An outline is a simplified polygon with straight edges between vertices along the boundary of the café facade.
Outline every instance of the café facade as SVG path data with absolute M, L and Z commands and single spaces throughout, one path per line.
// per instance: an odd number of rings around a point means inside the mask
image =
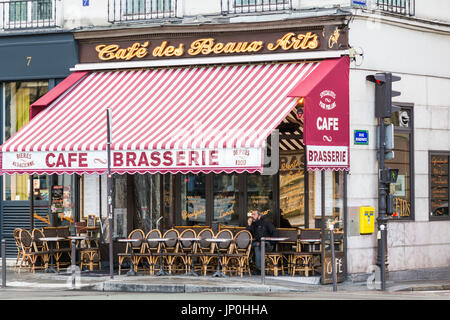
M 139 228 L 147 232 L 155 227 L 165 231 L 174 226 L 210 225 L 216 230 L 221 225 L 246 227 L 248 210 L 257 209 L 278 227 L 325 228 L 321 222 L 331 219 L 339 220 L 337 227 L 345 232 L 347 173 L 350 165 L 349 86 L 349 65 L 347 29 L 343 17 L 336 16 L 331 20 L 303 19 L 301 24 L 277 22 L 274 26 L 260 24 L 250 25 L 112 29 L 103 31 L 82 31 L 74 33 L 78 48 L 78 63 L 71 68 L 71 74 L 53 89 L 32 104 L 30 110 L 32 120 L 1 146 L 1 171 L 3 175 L 16 174 L 66 176 L 75 177 L 76 187 L 63 187 L 63 196 L 49 195 L 48 221 L 53 225 L 71 225 L 92 215 L 98 217 L 104 232 L 107 221 L 107 109 L 111 110 L 111 159 L 114 237 L 126 237 L 131 230 Z M 69 206 L 68 199 L 72 188 L 77 188 L 76 206 Z M 60 187 L 56 178 L 52 182 L 51 191 Z M 39 192 L 39 185 L 33 185 L 33 193 Z

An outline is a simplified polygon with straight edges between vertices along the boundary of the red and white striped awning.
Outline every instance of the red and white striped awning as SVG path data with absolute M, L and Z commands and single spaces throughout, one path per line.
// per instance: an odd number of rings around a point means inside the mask
M 302 80 L 308 77 L 321 62 L 299 63 L 219 66 L 161 69 L 151 69 L 87 73 L 56 99 L 52 97 L 50 104 L 22 129 L 1 146 L 1 172 L 9 174 L 16 173 L 40 174 L 65 173 L 105 173 L 107 169 L 107 141 L 106 108 L 112 108 L 112 171 L 116 173 L 237 172 L 261 172 L 263 165 L 263 150 L 267 137 L 295 107 L 298 99 L 287 96 Z

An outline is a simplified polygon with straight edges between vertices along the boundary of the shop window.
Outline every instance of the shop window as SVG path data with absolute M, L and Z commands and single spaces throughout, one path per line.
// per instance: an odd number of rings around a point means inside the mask
M 128 176 L 125 173 L 124 175 L 114 174 L 112 181 L 112 193 L 114 216 L 113 226 L 114 228 L 113 233 L 115 237 L 124 238 L 128 236 L 127 219 L 127 181 Z
M 181 225 L 206 225 L 206 196 L 205 192 L 206 178 L 205 174 L 189 174 L 181 176 Z
M 343 203 L 344 201 L 343 196 L 344 192 L 343 175 L 343 171 L 324 171 L 324 182 L 321 177 L 322 172 L 314 172 L 316 178 L 310 180 L 314 180 L 314 191 L 315 189 L 314 205 L 313 209 L 315 222 L 313 227 L 317 228 L 321 228 L 322 209 L 322 183 L 324 183 L 325 205 L 325 220 L 338 220 L 343 221 Z M 342 224 L 336 224 L 336 228 L 342 228 Z
M 36 82 L 10 82 L 4 83 L 4 99 L 3 104 L 4 108 L 3 112 L 4 126 L 4 141 L 8 140 L 13 135 L 29 122 L 30 113 L 29 112 L 29 106 L 43 95 L 48 92 L 48 82 L 44 81 Z M 29 175 L 15 175 L 4 175 L 4 181 L 3 200 L 29 200 Z M 34 191 L 35 196 L 35 200 L 48 200 L 48 180 L 45 176 L 35 177 L 34 183 L 36 187 Z
M 450 152 L 430 152 L 429 157 L 429 168 L 430 176 L 429 174 L 430 202 L 430 220 L 450 220 L 449 207 L 449 199 L 450 195 L 449 192 L 450 188 L 449 181 L 449 168 Z
M 223 225 L 230 225 L 239 226 L 239 209 L 238 175 L 234 174 L 220 174 L 218 175 L 214 175 L 213 180 L 214 212 L 214 221 Z
M 134 192 L 136 203 L 136 208 L 135 227 L 141 229 L 146 233 L 153 229 L 158 228 L 160 224 L 161 212 L 161 174 L 149 174 L 147 173 L 143 175 L 139 174 L 134 175 Z
M 53 184 L 51 190 L 51 212 L 56 215 L 53 217 L 57 219 L 57 221 L 53 222 L 52 225 L 61 226 L 73 225 L 75 221 L 76 217 L 76 187 L 75 179 L 77 179 L 77 175 L 70 175 L 64 174 L 62 175 L 54 175 Z
M 280 227 L 284 228 L 289 227 L 305 227 L 305 196 L 304 191 L 305 187 L 304 154 L 303 152 L 296 151 L 294 152 L 286 152 L 280 155 L 280 172 L 279 177 L 280 199 Z
M 248 210 L 257 210 L 261 212 L 264 218 L 274 223 L 273 204 L 273 177 L 271 176 L 256 174 L 249 174 L 247 178 L 247 192 Z
M 402 111 L 393 113 L 392 117 L 388 122 L 394 124 L 394 159 L 384 161 L 387 167 L 394 169 L 399 169 L 399 173 L 397 183 L 391 185 L 391 192 L 394 196 L 394 219 L 413 219 L 413 178 L 411 172 L 413 160 L 413 153 L 410 151 L 413 150 L 412 137 L 413 133 L 412 129 L 412 108 L 402 107 Z

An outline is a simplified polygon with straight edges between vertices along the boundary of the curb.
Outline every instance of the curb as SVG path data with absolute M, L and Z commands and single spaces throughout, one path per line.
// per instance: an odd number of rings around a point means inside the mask
M 400 288 L 392 288 L 388 291 L 396 292 L 407 291 L 435 291 L 446 290 L 450 290 L 450 284 L 439 284 L 435 285 L 419 285 L 406 287 Z
M 203 285 L 181 284 L 148 284 L 126 283 L 127 284 L 116 282 L 104 282 L 96 284 L 83 286 L 78 290 L 87 291 L 120 292 L 151 293 L 209 293 L 207 292 L 216 293 L 271 293 L 308 292 L 305 290 L 295 289 L 276 286 L 265 286 L 261 285 L 247 286 L 240 285 L 236 286 L 213 286 Z

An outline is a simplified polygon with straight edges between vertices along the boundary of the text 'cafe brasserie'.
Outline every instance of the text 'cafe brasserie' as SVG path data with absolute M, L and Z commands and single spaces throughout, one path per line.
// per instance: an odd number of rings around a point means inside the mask
M 63 207 L 50 212 L 54 226 L 72 224 L 92 214 L 104 223 L 107 216 L 105 203 L 108 155 L 106 110 L 111 109 L 111 162 L 114 228 L 117 237 L 126 237 L 135 228 L 148 232 L 156 227 L 164 231 L 176 226 L 212 226 L 246 227 L 248 210 L 256 209 L 277 227 L 284 225 L 303 228 L 321 227 L 324 217 L 343 219 L 344 171 L 349 170 L 349 57 L 341 56 L 318 60 L 295 60 L 293 54 L 308 52 L 339 50 L 346 47 L 346 31 L 338 26 L 327 26 L 309 30 L 274 30 L 257 32 L 221 33 L 189 33 L 185 35 L 143 35 L 110 39 L 90 39 L 79 42 L 79 62 L 72 74 L 31 106 L 31 121 L 1 146 L 1 173 L 6 174 L 33 174 L 32 179 L 50 175 L 52 185 L 64 184 Z M 250 54 L 255 62 L 237 63 L 241 56 Z M 320 193 L 333 204 L 322 210 Z M 44 183 L 33 183 L 33 191 L 42 194 Z M 173 65 L 155 67 L 160 61 L 178 61 Z M 199 64 L 193 65 L 180 63 L 194 57 Z M 201 59 L 212 59 L 215 64 L 201 63 Z M 233 58 L 219 63 L 219 59 Z M 290 54 L 287 60 L 281 57 Z

